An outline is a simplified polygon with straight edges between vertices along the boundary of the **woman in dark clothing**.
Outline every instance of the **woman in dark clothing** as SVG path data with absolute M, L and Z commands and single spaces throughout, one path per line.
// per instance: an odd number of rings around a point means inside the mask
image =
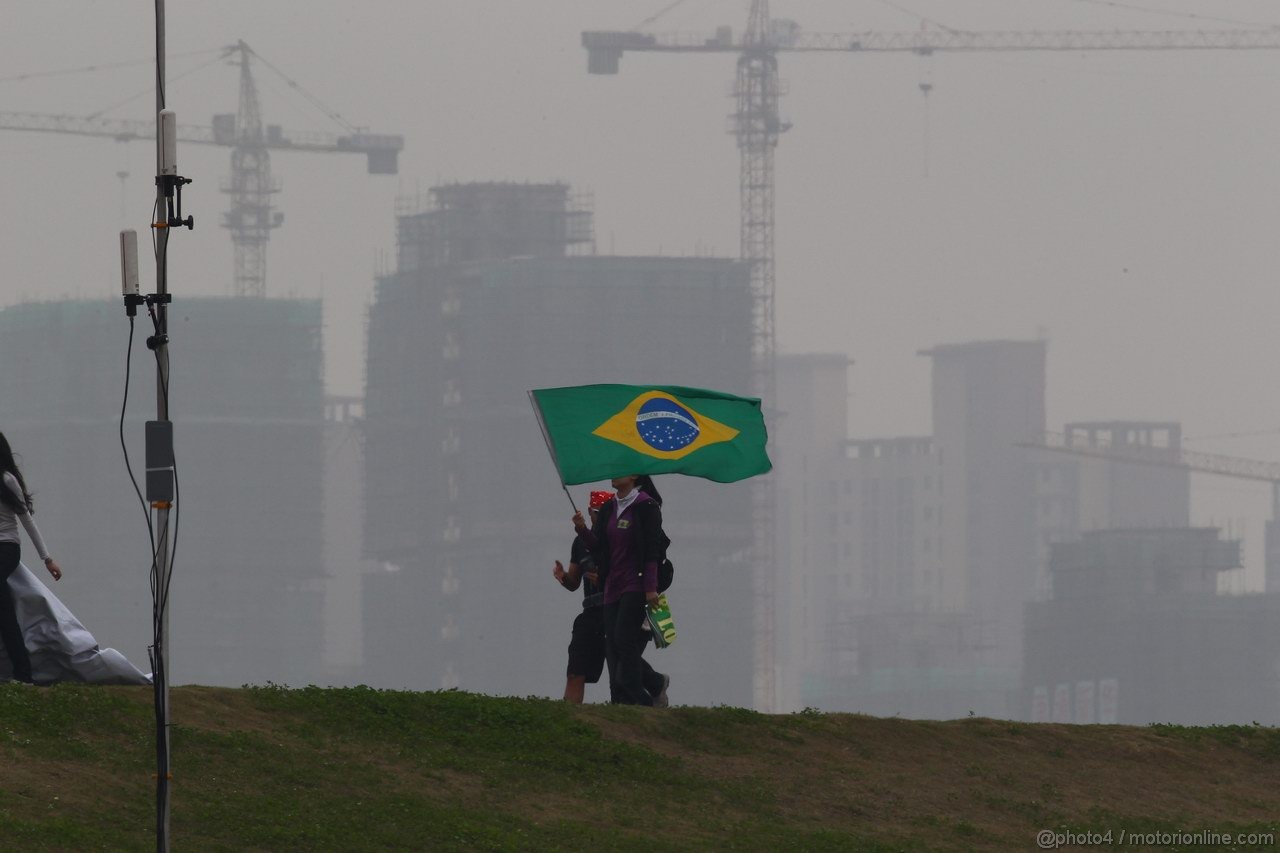
M 668 542 L 662 527 L 661 498 L 649 477 L 628 475 L 611 480 L 616 496 L 599 511 L 592 528 L 588 529 L 580 512 L 574 515 L 574 526 L 594 556 L 599 574 L 604 578 L 604 617 L 614 701 L 621 704 L 656 705 L 665 706 L 669 678 L 646 667 L 642 655 L 648 638 L 643 629 L 646 605 L 657 601 L 658 569 Z

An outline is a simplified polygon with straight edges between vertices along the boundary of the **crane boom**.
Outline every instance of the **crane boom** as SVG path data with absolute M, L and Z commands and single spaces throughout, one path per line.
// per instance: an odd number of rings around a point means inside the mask
M 1267 527 L 1267 552 L 1280 561 L 1280 545 L 1274 547 L 1270 544 L 1273 536 L 1280 536 L 1280 463 L 1185 450 L 1179 446 L 1159 446 L 1148 444 L 1116 441 L 1086 430 L 1069 430 L 1065 433 L 1046 432 L 1037 441 L 1018 443 L 1019 447 L 1111 461 L 1180 469 L 1185 471 L 1267 483 L 1272 487 L 1272 518 Z M 1280 563 L 1274 571 L 1268 568 L 1268 587 L 1280 583 Z M 1273 558 L 1268 556 L 1268 566 Z
M 1169 447 L 1135 444 L 1114 443 L 1107 440 L 1089 440 L 1084 436 L 1051 432 L 1043 435 L 1040 441 L 1021 443 L 1017 446 L 1033 449 L 1108 460 L 1182 469 L 1188 471 L 1280 485 L 1280 463 L 1184 450 L 1179 447 Z
M 771 35 L 766 45 L 748 44 L 748 39 L 734 39 L 726 27 L 711 37 L 688 34 L 651 34 L 638 32 L 592 31 L 582 33 L 582 45 L 588 50 L 589 72 L 597 74 L 617 74 L 619 58 L 626 52 L 703 53 L 741 53 L 750 48 L 761 48 L 774 52 L 846 52 L 931 54 L 938 52 L 999 52 L 1167 50 L 1171 51 L 1239 49 L 1280 50 L 1280 29 L 1131 31 L 1009 31 L 975 32 L 933 29 L 916 31 L 841 33 L 806 33 L 785 28 Z
M 398 169 L 398 154 L 403 149 L 404 139 L 398 135 L 358 133 L 345 135 L 328 133 L 284 130 L 274 126 L 267 126 L 263 144 L 269 149 L 329 153 L 365 153 L 368 158 L 369 174 L 395 174 Z M 149 121 L 102 118 L 31 112 L 0 112 L 0 130 L 55 133 L 107 138 L 123 141 L 155 142 L 155 125 Z M 178 138 L 181 143 L 233 147 L 236 143 L 234 122 L 227 122 L 228 116 L 214 116 L 214 124 L 210 126 L 180 125 Z

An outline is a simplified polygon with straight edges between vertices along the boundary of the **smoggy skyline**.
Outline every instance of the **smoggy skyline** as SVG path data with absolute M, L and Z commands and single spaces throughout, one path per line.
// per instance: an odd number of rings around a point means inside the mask
M 1267 108 L 1280 84 L 1280 51 L 947 56 L 782 55 L 783 115 L 793 125 L 778 148 L 778 340 L 781 351 L 836 350 L 857 360 L 851 379 L 851 429 L 860 436 L 928 431 L 928 365 L 914 353 L 941 341 L 1046 335 L 1049 340 L 1049 421 L 1119 417 L 1182 420 L 1190 437 L 1271 429 L 1280 423 L 1280 401 L 1266 392 L 1280 344 L 1271 330 L 1280 177 L 1272 164 L 1280 122 Z M 360 156 L 273 155 L 285 224 L 272 238 L 267 269 L 271 294 L 325 297 L 329 390 L 359 394 L 363 375 L 363 325 L 374 273 L 394 256 L 394 198 L 444 181 L 560 179 L 595 194 L 599 253 L 737 254 L 737 150 L 726 130 L 734 65 L 730 56 L 628 55 L 617 78 L 587 76 L 579 31 L 631 27 L 666 5 L 602 0 L 530 5 L 481 0 L 430 3 L 279 0 L 270 4 L 172 2 L 169 9 L 170 105 L 186 123 L 235 110 L 236 71 L 215 66 L 180 76 L 211 57 L 180 55 L 243 40 L 354 124 L 407 136 L 398 178 L 368 176 Z M 149 145 L 41 134 L 0 133 L 7 202 L 0 213 L 6 269 L 0 302 L 116 293 L 115 233 L 123 226 L 145 230 L 151 195 Z M 113 1 L 6 4 L 0 67 L 2 108 L 84 115 L 143 92 L 108 115 L 145 119 L 150 108 L 148 66 L 14 82 L 14 75 L 149 57 L 153 49 L 150 10 Z M 975 0 L 961 5 L 919 0 L 906 8 L 939 24 L 964 30 L 1225 28 L 1278 22 L 1263 2 L 1167 0 L 1137 8 L 1080 0 Z M 171 253 L 175 295 L 227 293 L 232 258 L 218 185 L 228 173 L 227 150 L 184 146 L 180 157 L 198 230 L 174 238 Z M 915 30 L 922 22 L 896 3 L 776 1 L 771 12 L 810 31 Z M 1267 496 L 1246 485 L 1197 480 L 1201 519 L 1258 524 Z M 259 68 L 265 119 L 292 129 L 333 129 L 324 115 Z M 745 3 L 690 0 L 659 20 L 651 29 L 709 33 L 721 23 L 742 30 Z M 1271 459 L 1280 453 L 1276 435 L 1195 443 L 1196 448 Z M 181 382 L 181 340 L 174 340 L 175 382 Z

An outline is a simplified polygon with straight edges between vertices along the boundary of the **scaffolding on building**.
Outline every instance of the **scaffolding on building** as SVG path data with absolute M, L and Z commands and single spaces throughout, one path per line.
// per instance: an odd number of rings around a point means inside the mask
M 447 184 L 397 199 L 396 210 L 398 225 L 399 268 L 402 272 L 424 267 L 440 267 L 461 263 L 517 257 L 558 257 L 577 254 L 594 254 L 593 199 L 591 192 L 573 191 L 564 183 L 479 182 Z

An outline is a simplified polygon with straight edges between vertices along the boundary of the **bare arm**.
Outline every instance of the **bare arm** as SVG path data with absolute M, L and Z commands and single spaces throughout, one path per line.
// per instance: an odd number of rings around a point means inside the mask
M 575 562 L 571 562 L 565 575 L 562 585 L 570 591 L 575 591 L 581 586 L 581 565 Z
M 553 576 L 562 586 L 571 591 L 575 591 L 579 588 L 581 581 L 581 568 L 579 564 L 575 562 L 570 563 L 567 571 L 558 559 L 553 570 Z

